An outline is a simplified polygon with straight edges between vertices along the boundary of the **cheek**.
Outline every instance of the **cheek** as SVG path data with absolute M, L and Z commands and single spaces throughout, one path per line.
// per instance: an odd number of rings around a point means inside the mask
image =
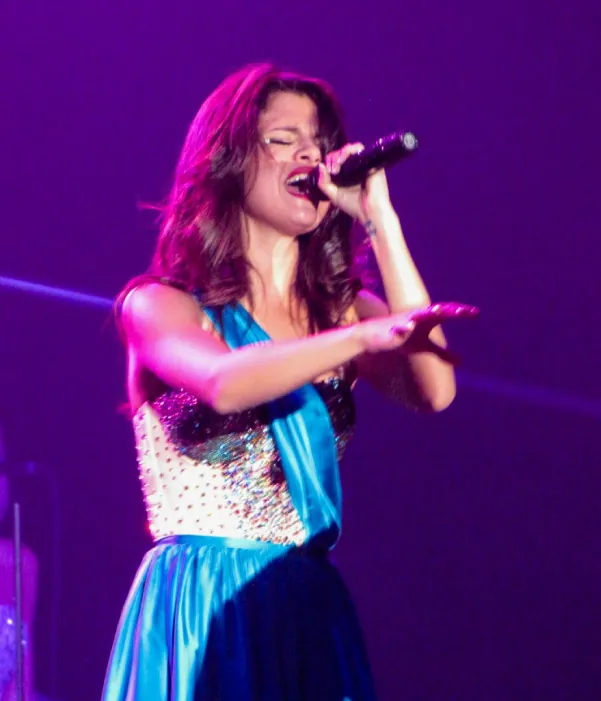
M 247 186 L 244 204 L 245 208 L 252 213 L 255 212 L 262 212 L 272 204 L 273 200 L 273 187 L 266 173 L 259 173 L 252 184 L 249 190 Z
M 252 183 L 252 189 L 248 194 L 258 199 L 272 198 L 278 187 L 280 173 L 276 163 L 272 162 L 264 163 L 257 169 L 255 177 Z

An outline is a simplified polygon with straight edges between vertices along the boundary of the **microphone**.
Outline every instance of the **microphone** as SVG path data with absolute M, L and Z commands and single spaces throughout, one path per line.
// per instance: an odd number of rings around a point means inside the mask
M 418 142 L 413 132 L 395 132 L 377 140 L 373 145 L 356 154 L 351 154 L 342 165 L 338 173 L 331 176 L 332 182 L 339 187 L 348 187 L 360 184 L 366 179 L 372 170 L 377 170 L 391 166 L 404 159 L 417 149 Z M 316 168 L 309 173 L 302 189 L 321 200 L 328 199 L 317 186 L 320 171 Z

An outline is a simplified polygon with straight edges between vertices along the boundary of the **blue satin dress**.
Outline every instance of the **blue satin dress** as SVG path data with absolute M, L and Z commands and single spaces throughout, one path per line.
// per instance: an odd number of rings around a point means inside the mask
M 150 528 L 156 543 L 141 563 L 121 616 L 105 680 L 102 701 L 376 701 L 360 627 L 348 591 L 327 555 L 340 534 L 341 498 L 338 461 L 353 431 L 354 411 L 350 386 L 342 376 L 307 386 L 265 406 L 225 416 L 218 415 L 186 392 L 173 390 L 142 406 L 134 418 L 140 476 Z M 231 348 L 270 340 L 240 304 L 218 313 L 204 309 Z

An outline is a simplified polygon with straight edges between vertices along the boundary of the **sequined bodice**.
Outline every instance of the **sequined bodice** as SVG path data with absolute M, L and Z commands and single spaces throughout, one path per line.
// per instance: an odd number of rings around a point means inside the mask
M 170 390 L 151 403 L 144 404 L 134 418 L 140 475 L 151 532 L 155 539 L 174 534 L 207 534 L 289 544 L 301 544 L 306 540 L 307 534 L 292 504 L 276 447 L 270 431 L 266 407 L 260 407 L 229 415 L 219 415 L 187 392 Z M 350 386 L 344 379 L 333 378 L 315 385 L 328 409 L 340 458 L 352 434 L 356 416 Z

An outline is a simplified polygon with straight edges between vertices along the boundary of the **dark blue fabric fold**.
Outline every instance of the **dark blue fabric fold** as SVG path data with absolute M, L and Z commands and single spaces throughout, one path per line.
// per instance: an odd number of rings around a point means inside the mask
M 340 534 L 341 522 L 342 498 L 335 437 L 328 410 L 316 389 L 310 383 L 281 398 L 268 403 L 271 431 L 279 452 L 292 501 L 311 539 L 328 534 L 331 546 Z M 241 304 L 225 306 L 220 313 L 216 308 L 202 306 L 204 310 L 231 349 L 257 343 L 270 342 L 270 338 Z
M 102 701 L 301 701 L 375 701 L 372 678 L 356 613 L 348 592 L 334 566 L 326 558 L 310 556 L 305 550 L 264 543 L 259 547 L 231 547 L 227 539 L 198 536 L 177 536 L 156 545 L 145 557 L 135 579 L 121 617 L 102 694 Z

